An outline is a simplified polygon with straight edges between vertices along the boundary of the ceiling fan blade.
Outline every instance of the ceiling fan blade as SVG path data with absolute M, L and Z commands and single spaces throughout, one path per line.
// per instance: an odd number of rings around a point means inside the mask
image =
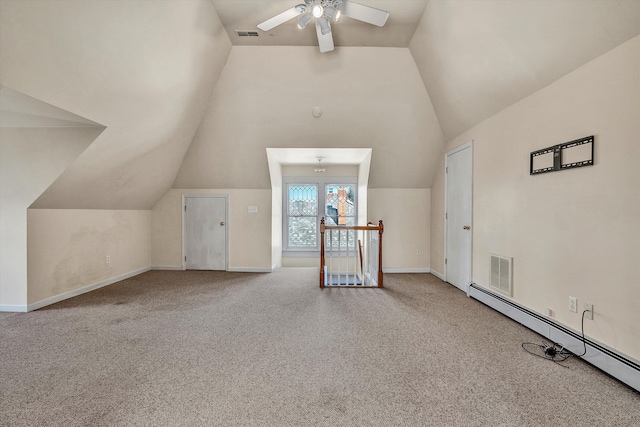
M 268 31 L 301 14 L 304 10 L 304 8 L 300 7 L 302 5 L 298 5 L 291 8 L 261 23 L 257 27 L 264 31 Z
M 318 40 L 320 51 L 322 53 L 328 52 L 334 50 L 334 44 L 332 35 L 331 31 L 323 35 L 322 32 L 320 22 L 316 19 L 315 23 Z
M 351 18 L 381 27 L 384 26 L 390 14 L 386 11 L 357 3 L 348 0 L 344 0 L 342 4 L 342 14 Z

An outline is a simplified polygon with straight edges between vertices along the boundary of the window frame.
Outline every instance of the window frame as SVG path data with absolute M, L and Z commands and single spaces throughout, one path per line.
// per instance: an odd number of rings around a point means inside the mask
M 283 256 L 299 256 L 308 257 L 319 256 L 320 252 L 320 222 L 322 218 L 327 216 L 326 209 L 326 191 L 328 185 L 349 185 L 353 187 L 354 201 L 354 214 L 349 216 L 354 218 L 356 225 L 358 220 L 358 181 L 356 177 L 283 177 L 283 197 L 282 210 L 283 214 L 282 229 L 283 227 L 282 240 Z M 288 239 L 289 231 L 288 227 L 289 221 L 289 187 L 293 185 L 316 185 L 318 196 L 318 203 L 316 223 L 317 227 L 317 239 L 315 248 L 308 248 L 290 247 Z

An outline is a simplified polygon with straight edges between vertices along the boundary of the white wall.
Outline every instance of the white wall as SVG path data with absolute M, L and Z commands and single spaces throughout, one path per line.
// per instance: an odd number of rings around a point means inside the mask
M 7 310 L 19 310 L 27 306 L 27 209 L 37 198 L 82 152 L 101 133 L 103 128 L 0 128 L 0 307 Z
M 182 268 L 183 223 L 182 218 L 182 196 L 193 194 L 217 194 L 229 196 L 229 216 L 228 220 L 229 254 L 228 264 L 229 269 L 270 271 L 272 267 L 271 230 L 271 215 L 272 209 L 271 190 L 204 189 L 171 189 L 154 207 L 151 214 L 152 232 L 152 262 L 155 267 L 162 268 Z M 248 213 L 248 206 L 258 206 L 258 213 L 253 214 Z
M 151 226 L 151 211 L 66 210 L 28 209 L 28 302 L 30 306 L 38 305 L 47 300 L 64 299 L 59 297 L 72 295 L 86 288 L 111 283 L 109 279 L 120 278 L 139 273 L 149 268 L 151 264 L 150 238 Z M 110 263 L 106 262 L 106 255 L 110 256 Z
M 576 314 L 568 310 L 568 296 L 577 297 L 579 309 L 586 303 L 594 304 L 594 321 L 585 321 L 586 335 L 636 359 L 640 359 L 640 311 L 637 306 L 640 296 L 640 144 L 640 37 L 636 37 L 490 118 L 447 144 L 448 150 L 474 139 L 473 281 L 481 286 L 489 286 L 489 252 L 514 257 L 513 277 L 514 287 L 513 300 L 540 314 L 547 307 L 553 310 L 555 320 L 575 330 L 580 331 L 581 310 Z M 590 135 L 595 135 L 595 165 L 534 176 L 529 176 L 529 152 Z M 441 235 L 444 219 L 432 218 L 433 235 Z M 443 246 L 432 257 L 442 259 Z M 440 188 L 433 196 L 444 197 Z

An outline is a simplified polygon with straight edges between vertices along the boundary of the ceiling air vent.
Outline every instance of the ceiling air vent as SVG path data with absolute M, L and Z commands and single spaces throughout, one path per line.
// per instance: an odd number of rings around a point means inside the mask
M 490 254 L 491 258 L 490 279 L 490 287 L 507 296 L 512 296 L 512 266 L 513 258 L 500 256 L 501 255 Z
M 236 35 L 239 37 L 258 37 L 259 35 L 257 31 L 245 31 L 235 30 Z

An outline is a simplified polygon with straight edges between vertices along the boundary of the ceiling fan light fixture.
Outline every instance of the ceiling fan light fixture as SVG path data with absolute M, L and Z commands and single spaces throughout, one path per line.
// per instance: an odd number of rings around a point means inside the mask
M 384 26 L 390 15 L 387 11 L 368 6 L 349 0 L 302 0 L 303 2 L 280 13 L 259 24 L 257 28 L 266 32 L 294 18 L 297 20 L 297 26 L 301 29 L 305 29 L 309 22 L 314 22 L 319 49 L 321 53 L 333 51 L 335 47 L 332 32 L 331 23 L 339 20 L 343 14 L 349 18 L 380 27 Z
M 312 14 L 315 18 L 319 18 L 323 16 L 324 12 L 324 9 L 322 5 L 318 4 L 317 4 L 313 6 L 312 10 Z
M 323 159 L 319 158 L 318 159 L 318 165 L 314 170 L 314 172 L 319 173 L 323 173 L 327 170 L 323 167 L 322 168 L 321 161 Z
M 321 33 L 322 35 L 326 35 L 330 33 L 331 32 L 331 28 L 329 22 L 326 18 L 322 17 L 323 18 L 318 18 L 317 20 L 320 25 Z
M 336 6 L 332 5 L 325 8 L 325 12 L 324 12 L 326 17 L 336 22 L 340 19 L 341 14 L 341 10 Z
M 298 18 L 297 25 L 300 30 L 304 29 L 311 20 L 312 18 L 310 14 L 304 13 L 306 14 L 303 14 Z

